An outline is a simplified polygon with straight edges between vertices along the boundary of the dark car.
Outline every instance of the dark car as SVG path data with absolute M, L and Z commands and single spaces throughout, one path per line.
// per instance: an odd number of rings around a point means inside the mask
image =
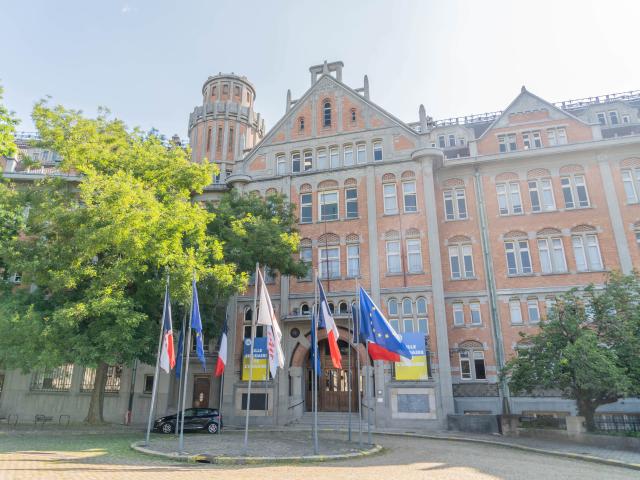
M 190 408 L 185 410 L 184 417 L 184 431 L 205 431 L 213 434 L 218 433 L 223 426 L 221 416 L 217 409 L 205 408 Z M 176 419 L 177 414 L 161 417 L 155 420 L 153 430 L 168 434 L 174 432 L 179 424 Z

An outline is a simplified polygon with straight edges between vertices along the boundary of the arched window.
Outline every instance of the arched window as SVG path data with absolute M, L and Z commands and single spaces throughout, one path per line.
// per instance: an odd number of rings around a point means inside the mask
M 404 298 L 402 302 L 402 309 L 403 315 L 411 315 L 413 312 L 413 307 L 411 299 L 407 298 Z
M 326 99 L 323 103 L 323 127 L 330 127 L 331 125 L 331 118 L 332 114 L 331 109 L 331 102 L 327 100 Z
M 416 308 L 418 315 L 426 315 L 427 313 L 427 306 L 426 299 L 423 297 L 419 297 L 416 301 Z
M 388 300 L 388 312 L 389 316 L 397 316 L 398 314 L 398 304 L 396 298 L 392 298 Z
M 244 318 L 245 322 L 251 322 L 252 320 L 252 309 L 249 307 L 245 309 L 245 314 Z
M 344 315 L 348 313 L 348 306 L 346 302 L 343 301 L 339 303 L 339 313 L 340 315 Z
M 301 310 L 300 310 L 302 315 L 310 315 L 310 309 L 308 305 L 309 304 L 303 303 L 301 306 Z
M 329 302 L 328 305 L 331 315 L 335 313 L 335 307 L 333 302 Z

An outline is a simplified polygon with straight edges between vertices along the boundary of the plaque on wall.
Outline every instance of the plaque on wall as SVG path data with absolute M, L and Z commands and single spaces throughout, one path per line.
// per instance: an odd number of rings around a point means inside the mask
M 397 394 L 397 413 L 426 413 L 430 412 L 429 401 L 428 395 L 422 394 Z

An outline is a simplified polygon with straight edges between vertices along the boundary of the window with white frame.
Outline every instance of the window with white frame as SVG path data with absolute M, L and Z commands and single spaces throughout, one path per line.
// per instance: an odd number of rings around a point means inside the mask
M 523 213 L 522 203 L 520 193 L 519 182 L 510 182 L 508 183 L 502 183 L 496 184 L 496 188 L 499 210 L 500 215 L 521 214 Z
M 351 145 L 345 145 L 344 148 L 343 153 L 344 157 L 343 162 L 344 160 L 344 166 L 350 166 L 354 164 L 353 151 L 353 146 Z
M 612 125 L 618 125 L 619 123 L 618 112 L 616 111 L 608 111 L 610 123 Z
M 623 169 L 621 172 L 627 203 L 638 203 L 640 200 L 640 167 L 636 167 L 632 169 Z
M 513 151 L 517 150 L 516 135 L 514 134 L 508 134 L 506 135 L 498 135 L 499 152 L 504 153 L 508 151 Z
M 402 302 L 402 312 L 403 316 L 409 316 L 413 314 L 413 305 L 411 299 L 407 298 L 404 298 Z
M 282 175 L 286 174 L 286 158 L 284 154 L 281 154 L 276 156 L 277 173 L 278 175 Z
M 539 239 L 537 240 L 542 273 L 546 274 L 555 273 L 563 273 L 567 272 L 567 267 L 562 237 L 552 237 L 537 238 Z
M 313 167 L 313 152 L 309 150 L 304 152 L 304 171 L 308 171 L 312 169 Z
M 292 172 L 296 173 L 301 171 L 301 157 L 299 152 L 294 152 L 291 154 Z
M 386 243 L 387 271 L 387 272 L 393 274 L 402 272 L 401 258 L 400 251 L 400 240 L 388 240 Z
M 585 177 L 584 175 L 576 174 L 577 175 L 566 176 L 561 178 L 561 183 L 565 205 L 565 208 L 569 209 L 589 207 L 589 200 Z
M 300 248 L 300 260 L 306 264 L 308 268 L 306 275 L 301 279 L 306 280 L 311 280 L 312 274 L 312 246 L 304 246 Z
M 398 305 L 398 301 L 394 298 L 390 298 L 387 303 L 387 310 L 389 317 L 389 321 L 392 327 L 396 332 L 400 332 L 398 314 L 399 316 Z
M 312 193 L 305 193 L 300 195 L 300 223 L 312 223 Z
M 373 160 L 376 161 L 382 161 L 383 159 L 383 148 L 382 143 L 381 141 L 377 141 L 373 143 Z
M 416 181 L 406 181 L 402 183 L 403 194 L 404 212 L 417 212 L 417 204 Z
M 322 279 L 332 278 L 340 278 L 340 250 L 339 246 L 331 246 L 329 247 L 319 247 L 319 274 Z
M 533 212 L 552 211 L 556 209 L 552 183 L 551 179 L 547 178 L 546 179 L 532 180 L 528 181 L 529 191 L 532 209 Z
M 366 145 L 363 143 L 361 143 L 356 146 L 356 162 L 359 164 L 366 163 Z
M 421 252 L 421 243 L 419 238 L 406 239 L 407 251 L 407 255 L 408 273 L 419 273 L 423 271 L 423 266 Z
M 347 244 L 347 276 L 353 278 L 358 277 L 360 273 L 360 267 L 359 244 Z
M 472 325 L 481 325 L 482 323 L 481 311 L 480 302 L 474 301 L 475 302 L 470 302 L 471 324 Z
M 384 208 L 384 214 L 397 214 L 398 212 L 396 185 L 395 183 L 384 183 L 383 186 Z
M 358 201 L 357 188 L 354 187 L 345 189 L 345 202 L 346 218 L 349 219 L 358 218 Z
M 427 302 L 424 297 L 418 297 L 416 300 L 416 307 L 417 323 L 418 331 L 425 334 L 428 334 L 428 321 Z
M 454 326 L 463 326 L 465 322 L 464 319 L 464 308 L 462 303 L 457 302 L 452 304 L 453 318 L 453 322 Z
M 540 320 L 540 314 L 538 300 L 536 299 L 527 299 L 527 305 L 528 317 L 529 323 L 538 323 Z
M 484 359 L 484 352 L 480 350 L 468 349 L 459 351 L 461 379 L 466 380 L 482 380 L 486 379 L 486 371 Z
M 467 219 L 467 212 L 465 190 L 464 188 L 447 189 L 443 192 L 444 198 L 445 216 L 447 220 L 462 220 Z
M 317 150 L 317 168 L 320 169 L 327 169 L 328 165 L 327 152 L 325 148 L 321 148 Z
M 330 127 L 331 125 L 331 120 L 332 114 L 331 109 L 331 105 L 330 101 L 326 100 L 323 103 L 323 127 Z
M 512 324 L 521 324 L 523 323 L 521 307 L 520 300 L 518 299 L 513 299 L 509 301 L 510 319 Z
M 525 150 L 532 149 L 541 148 L 542 144 L 540 131 L 533 131 L 529 132 L 525 132 L 522 134 L 523 140 L 523 145 Z
M 319 213 L 320 221 L 329 221 L 338 219 L 339 205 L 338 206 L 339 200 L 338 201 L 339 196 L 338 191 L 326 191 L 318 193 L 319 199 Z
M 572 242 L 577 271 L 581 272 L 588 271 L 598 271 L 603 269 L 603 264 L 597 235 L 593 234 L 574 234 L 572 237 Z
M 530 254 L 528 240 L 507 240 L 505 243 L 505 249 L 508 275 L 525 275 L 533 273 Z
M 456 139 L 454 134 L 449 134 L 448 137 L 448 146 L 451 147 L 455 147 L 456 145 Z
M 330 168 L 334 169 L 339 167 L 339 151 L 338 147 L 331 147 L 329 150 L 329 162 Z
M 566 129 L 563 127 L 556 128 L 551 128 L 547 129 L 547 142 L 549 146 L 563 145 L 567 144 L 567 138 Z
M 601 125 L 606 125 L 607 123 L 606 114 L 603 112 L 598 112 L 597 115 L 598 123 Z
M 439 148 L 443 148 L 442 149 L 446 148 L 446 139 L 444 135 L 439 135 L 438 138 L 438 142 Z
M 451 276 L 452 279 L 465 279 L 474 278 L 474 270 L 471 244 L 457 244 L 453 245 L 450 245 L 448 249 L 449 253 Z

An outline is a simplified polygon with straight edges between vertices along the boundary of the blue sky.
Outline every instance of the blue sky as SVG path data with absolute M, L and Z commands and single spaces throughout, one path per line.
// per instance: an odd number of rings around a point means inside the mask
M 353 87 L 361 87 L 364 73 L 370 77 L 371 99 L 403 120 L 416 121 L 419 103 L 424 103 L 430 116 L 441 118 L 502 109 L 517 95 L 522 84 L 533 92 L 551 101 L 640 89 L 640 64 L 637 60 L 639 1 L 471 1 L 334 0 L 312 1 L 200 1 L 136 0 L 70 1 L 0 0 L 3 30 L 0 45 L 0 82 L 5 86 L 5 102 L 22 120 L 21 130 L 34 130 L 29 115 L 34 101 L 50 94 L 55 102 L 94 115 L 97 106 L 105 106 L 130 126 L 153 127 L 170 136 L 175 132 L 186 138 L 188 113 L 201 102 L 200 89 L 207 76 L 230 71 L 247 76 L 257 88 L 256 108 L 271 127 L 284 113 L 286 89 L 290 88 L 295 99 L 309 87 L 309 66 L 326 61 L 342 60 L 346 64 L 342 79 Z

